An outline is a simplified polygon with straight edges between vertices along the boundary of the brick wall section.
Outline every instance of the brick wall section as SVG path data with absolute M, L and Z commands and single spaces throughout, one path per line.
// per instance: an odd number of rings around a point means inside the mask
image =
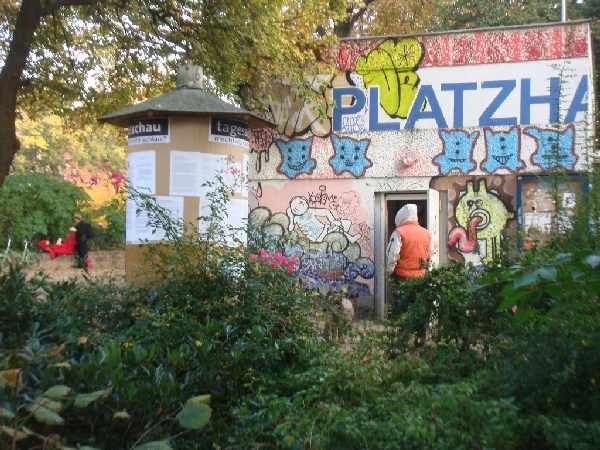
M 95 270 L 125 270 L 125 250 L 118 251 L 90 251 L 89 253 L 93 266 Z M 75 257 L 70 255 L 58 256 L 54 259 L 50 259 L 50 255 L 46 253 L 36 254 L 38 262 L 30 266 L 30 269 L 39 270 L 46 272 L 58 271 L 72 268 L 76 263 Z

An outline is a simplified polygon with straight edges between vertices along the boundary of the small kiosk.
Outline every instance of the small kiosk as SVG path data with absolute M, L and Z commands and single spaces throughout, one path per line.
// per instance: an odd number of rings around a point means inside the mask
M 127 153 L 127 175 L 129 183 L 138 191 L 153 196 L 159 206 L 168 211 L 172 218 L 200 225 L 198 218 L 203 212 L 207 202 L 205 182 L 213 180 L 218 172 L 225 174 L 226 182 L 230 183 L 235 193 L 228 206 L 228 222 L 232 225 L 241 225 L 248 214 L 248 196 L 247 179 L 251 129 L 270 127 L 274 124 L 249 111 L 235 106 L 203 90 L 203 75 L 201 67 L 187 64 L 178 70 L 175 90 L 160 96 L 100 117 L 98 121 L 128 128 Z M 126 281 L 133 281 L 140 278 L 143 272 L 144 247 L 140 244 L 146 241 L 159 242 L 165 238 L 164 230 L 148 227 L 147 216 L 128 198 L 126 221 Z M 227 174 L 236 175 L 227 179 Z

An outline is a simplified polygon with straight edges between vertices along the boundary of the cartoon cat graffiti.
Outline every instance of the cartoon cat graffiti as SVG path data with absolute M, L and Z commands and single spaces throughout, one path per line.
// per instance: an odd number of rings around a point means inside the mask
M 514 126 L 507 131 L 494 131 L 489 128 L 485 128 L 484 134 L 485 138 L 487 156 L 481 165 L 482 169 L 490 173 L 502 168 L 507 169 L 513 173 L 524 167 L 525 163 L 520 158 L 520 127 Z
M 452 169 L 457 170 L 461 173 L 466 174 L 472 171 L 476 168 L 476 164 L 472 157 L 472 151 L 480 132 L 468 133 L 462 130 L 440 130 L 439 135 L 443 143 L 443 149 L 442 153 L 433 159 L 433 163 L 439 166 L 440 174 L 447 175 Z
M 365 156 L 370 142 L 368 139 L 357 140 L 350 138 L 342 138 L 332 135 L 332 140 L 334 151 L 334 155 L 330 158 L 329 162 L 335 173 L 339 175 L 347 171 L 357 177 L 363 176 L 368 168 L 373 165 L 372 161 Z
M 555 167 L 561 167 L 568 170 L 573 170 L 578 159 L 577 155 L 575 154 L 574 143 L 575 130 L 572 124 L 561 131 L 553 129 L 545 129 L 534 127 L 529 127 L 524 130 L 524 133 L 534 138 L 537 146 L 536 152 L 532 155 L 531 159 L 532 163 L 540 167 L 544 170 L 549 170 Z
M 298 139 L 287 142 L 277 140 L 276 144 L 281 153 L 282 161 L 278 168 L 278 172 L 285 174 L 288 178 L 293 178 L 302 173 L 311 174 L 316 166 L 316 160 L 311 157 L 311 153 L 313 138 L 306 139 Z

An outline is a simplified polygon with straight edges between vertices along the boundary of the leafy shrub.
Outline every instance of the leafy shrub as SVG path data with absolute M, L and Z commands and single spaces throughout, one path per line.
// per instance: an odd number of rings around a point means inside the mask
M 483 379 L 489 391 L 501 396 L 515 398 L 529 429 L 528 435 L 524 437 L 523 448 L 596 448 L 600 442 L 599 428 L 600 416 L 600 392 L 597 386 L 598 368 L 600 364 L 600 270 L 600 255 L 586 251 L 553 254 L 547 248 L 523 262 L 504 269 L 491 271 L 479 280 L 475 289 L 493 289 L 499 293 L 499 311 L 513 310 L 516 325 L 499 334 L 488 364 L 490 370 Z
M 368 356 L 361 352 L 357 354 L 324 353 L 308 370 L 291 374 L 287 378 L 289 385 L 286 390 L 281 383 L 272 383 L 262 392 L 247 398 L 233 411 L 237 426 L 230 440 L 231 447 L 236 449 L 249 448 L 257 441 L 268 447 L 283 448 L 347 449 L 365 449 L 428 448 L 445 449 L 468 448 L 514 448 L 519 432 L 518 411 L 511 400 L 483 398 L 473 383 L 461 382 L 452 384 L 424 385 L 399 380 L 397 367 L 401 362 L 401 358 L 386 362 L 375 354 Z
M 126 225 L 125 220 L 126 216 L 125 211 L 125 198 L 122 196 L 117 196 L 103 204 L 97 209 L 91 212 L 91 217 L 95 218 L 100 217 L 101 221 L 93 220 L 95 235 L 93 239 L 89 241 L 90 249 L 95 250 L 105 250 L 117 248 L 122 248 L 125 242 L 125 229 Z
M 35 309 L 39 303 L 38 299 L 39 291 L 44 285 L 44 278 L 37 276 L 28 280 L 19 266 L 9 265 L 8 270 L 0 271 L 0 350 L 4 348 L 13 348 L 21 344 L 33 329 L 35 322 Z
M 13 238 L 13 243 L 19 244 L 25 239 L 30 239 L 45 235 L 53 240 L 59 237 L 64 238 L 72 224 L 72 215 L 86 205 L 89 199 L 83 190 L 63 180 L 47 174 L 37 173 L 21 173 L 8 175 L 0 191 L 0 244 L 5 245 L 9 236 Z
M 473 268 L 464 268 L 456 263 L 429 270 L 425 276 L 393 284 L 392 291 L 393 299 L 390 310 L 390 318 L 393 329 L 393 340 L 391 350 L 400 350 L 413 343 L 426 327 L 429 340 L 435 343 L 449 343 L 463 350 L 469 349 L 477 345 L 485 347 L 491 337 L 496 335 L 502 324 L 502 318 L 496 314 L 497 301 L 489 290 L 479 290 L 475 296 L 470 290 L 471 281 L 476 274 Z
M 504 373 L 502 380 L 520 380 L 519 383 L 498 383 L 513 395 L 517 395 L 529 409 L 539 412 L 545 412 L 559 408 L 573 417 L 596 420 L 600 419 L 600 394 L 596 386 L 597 369 L 600 365 L 600 317 L 599 303 L 600 297 L 600 255 L 586 252 L 557 254 L 553 260 L 533 261 L 490 273 L 477 284 L 488 289 L 492 286 L 497 287 L 501 300 L 498 310 L 514 309 L 514 319 L 523 324 L 509 335 L 505 335 L 498 347 L 503 356 L 497 363 Z

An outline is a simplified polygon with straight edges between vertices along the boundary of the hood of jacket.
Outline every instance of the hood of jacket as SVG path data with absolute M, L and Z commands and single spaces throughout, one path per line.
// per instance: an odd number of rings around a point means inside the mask
M 396 215 L 395 220 L 396 228 L 408 221 L 418 221 L 417 210 L 417 206 L 414 204 L 406 204 L 398 211 Z

